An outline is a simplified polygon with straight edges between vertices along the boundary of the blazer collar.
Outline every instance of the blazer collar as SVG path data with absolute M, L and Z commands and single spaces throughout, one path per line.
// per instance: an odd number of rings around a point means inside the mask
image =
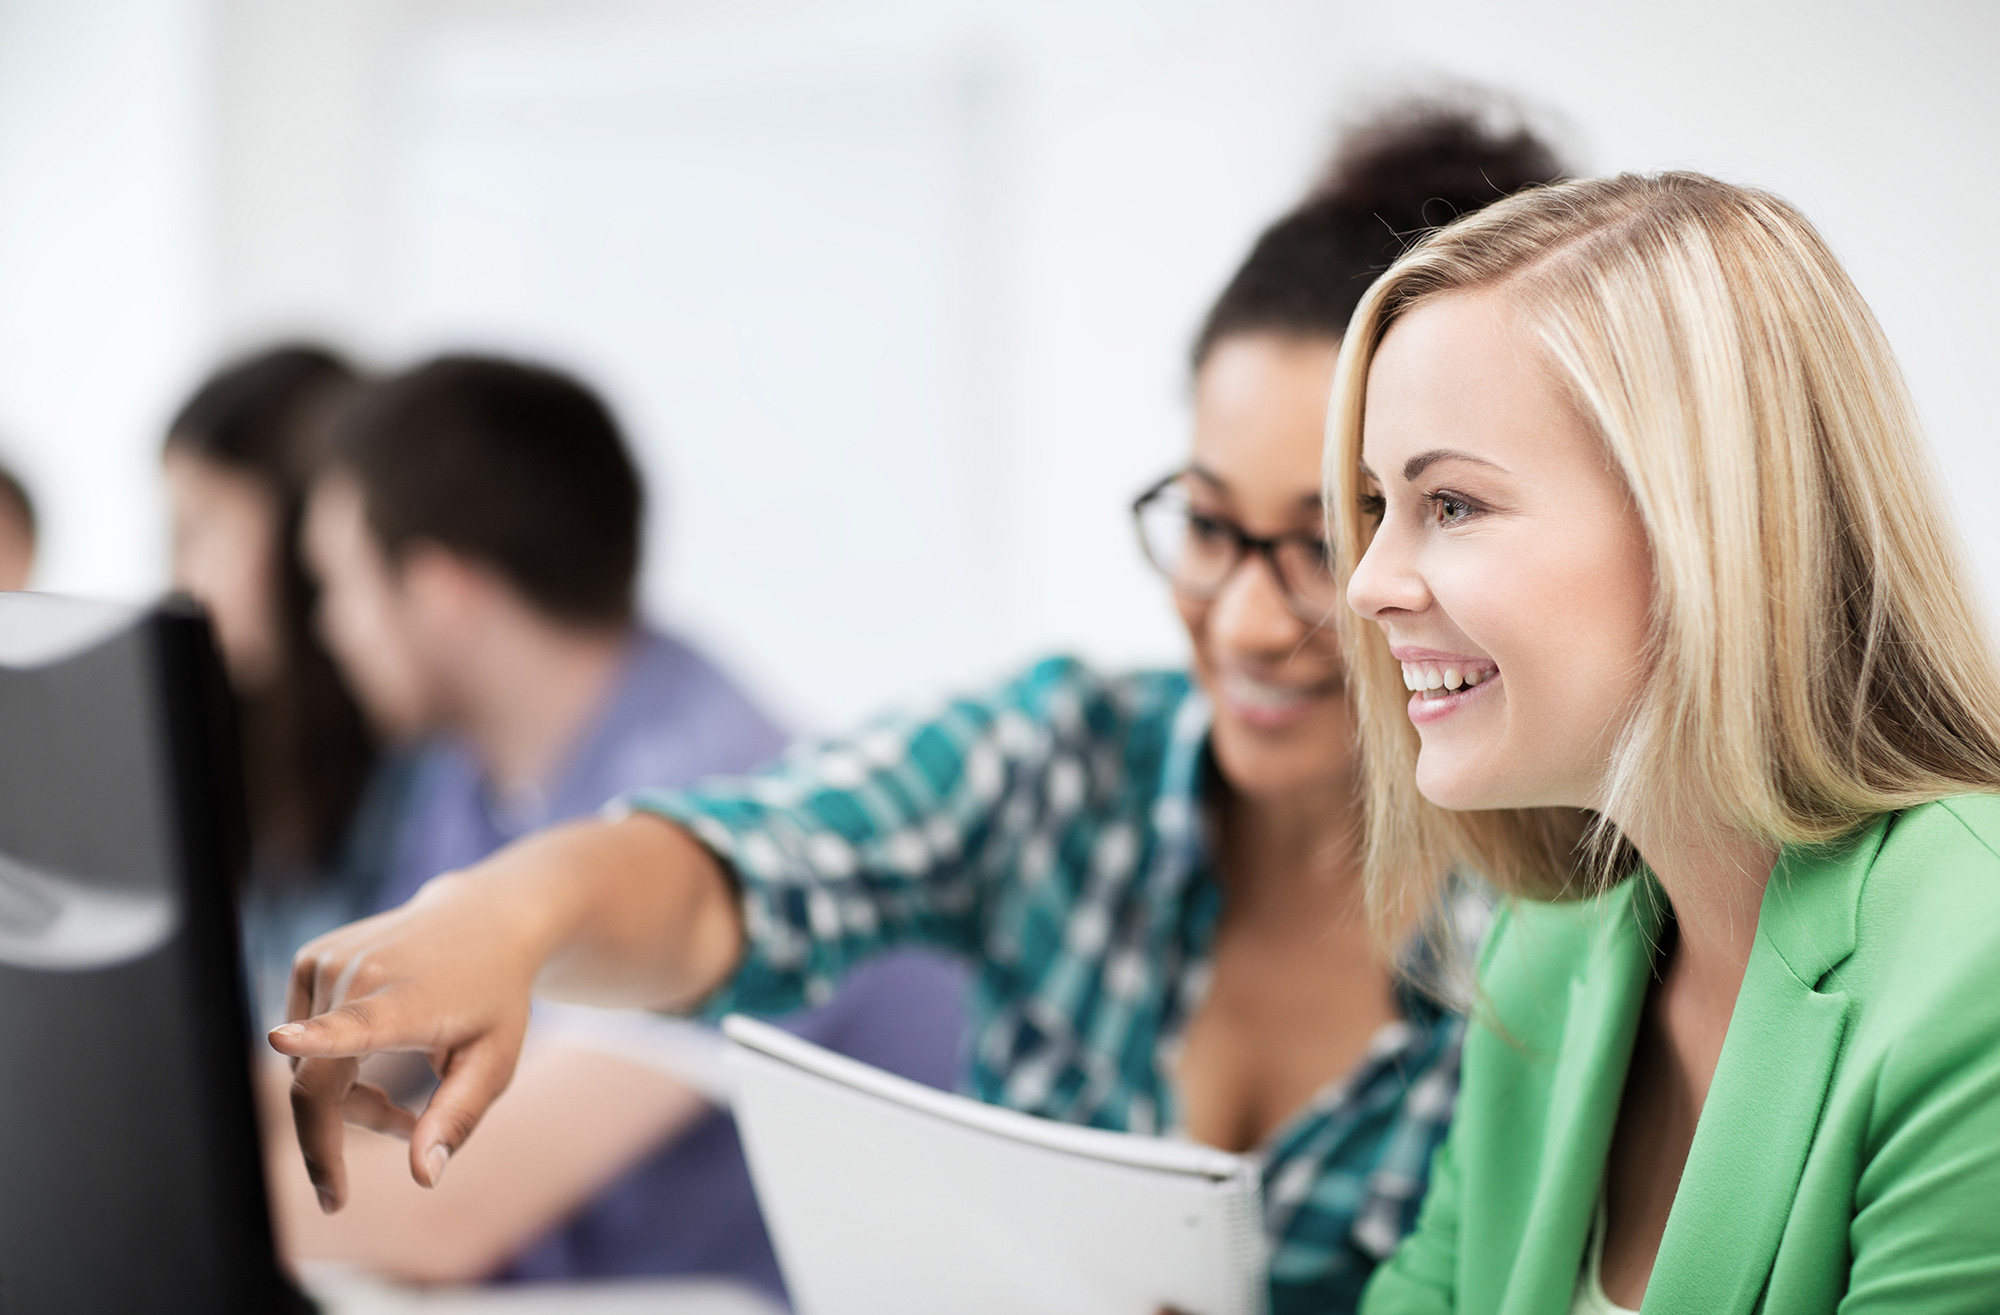
M 1822 846 L 1787 846 L 1782 853 L 1769 882 L 1760 911 L 1759 940 L 1769 940 L 1774 951 L 1797 979 L 1814 988 L 1856 949 L 1858 931 L 1858 910 L 1863 884 L 1898 815 L 1885 814 L 1841 840 Z
M 1860 892 L 1894 818 L 1886 815 L 1839 843 L 1785 848 L 1767 886 L 1751 957 L 1648 1288 L 1663 1295 L 1642 1309 L 1714 1312 L 1718 1315 L 1748 1315 L 1760 1300 L 1799 1186 L 1847 1026 L 1850 1002 L 1843 991 L 1822 989 L 1828 975 L 1855 950 Z
M 1641 874 L 1593 901 L 1581 912 L 1594 921 L 1589 951 L 1572 980 L 1543 1133 L 1544 1150 L 1527 1217 L 1534 1225 L 1526 1231 L 1499 1309 L 1509 1315 L 1569 1310 L 1602 1178 L 1637 1027 L 1651 976 L 1653 950 L 1667 904 L 1650 875 Z
M 1860 889 L 1894 819 L 1885 816 L 1836 844 L 1783 850 L 1766 890 L 1750 962 L 1659 1253 L 1643 1310 L 1750 1315 L 1761 1295 L 1800 1179 L 1847 1022 L 1847 996 L 1818 989 L 1828 974 L 1855 950 Z M 1597 901 L 1592 947 L 1572 982 L 1531 1218 L 1501 1309 L 1510 1313 L 1568 1309 L 1600 1188 L 1667 903 L 1656 881 L 1644 871 Z

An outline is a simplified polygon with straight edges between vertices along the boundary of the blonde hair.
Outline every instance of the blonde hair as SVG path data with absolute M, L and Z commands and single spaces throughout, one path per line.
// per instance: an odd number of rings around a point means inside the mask
M 1572 182 L 1516 194 L 1446 228 L 1399 259 L 1364 297 L 1342 346 L 1328 423 L 1327 504 L 1344 580 L 1367 547 L 1371 527 L 1359 510 L 1365 391 L 1371 361 L 1389 326 L 1427 300 L 1477 290 L 1499 291 L 1540 346 L 1624 479 L 1651 544 L 1656 589 L 1645 683 L 1611 760 L 1600 815 L 1557 809 L 1452 813 L 1423 801 L 1412 783 L 1419 741 L 1403 709 L 1408 696 L 1380 629 L 1341 609 L 1365 758 L 1370 904 L 1381 926 L 1406 925 L 1433 906 L 1445 873 L 1468 866 L 1507 891 L 1552 895 L 1615 880 L 1629 854 L 1605 815 L 1729 825 L 1772 844 L 1831 841 L 1880 813 L 1955 794 L 2000 789 L 2000 679 L 1906 386 L 1878 324 L 1830 250 L 1803 216 L 1777 197 L 1687 172 Z

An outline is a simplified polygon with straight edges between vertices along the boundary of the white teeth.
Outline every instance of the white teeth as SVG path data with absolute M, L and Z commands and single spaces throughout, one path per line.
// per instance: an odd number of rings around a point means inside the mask
M 1223 677 L 1224 688 L 1229 697 L 1242 704 L 1270 711 L 1285 710 L 1303 701 L 1309 696 L 1303 691 L 1270 685 L 1236 673 L 1231 673 Z
M 1436 668 L 1417 663 L 1400 663 L 1405 688 L 1412 692 L 1455 691 L 1475 687 L 1498 673 L 1490 669 L 1462 668 L 1454 666 Z

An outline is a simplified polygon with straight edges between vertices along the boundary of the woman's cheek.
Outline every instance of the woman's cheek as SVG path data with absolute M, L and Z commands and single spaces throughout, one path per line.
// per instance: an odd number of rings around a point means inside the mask
M 1208 603 L 1187 599 L 1176 594 L 1173 599 L 1175 608 L 1188 637 L 1198 675 L 1206 679 L 1208 662 L 1207 641 L 1207 617 L 1212 607 Z

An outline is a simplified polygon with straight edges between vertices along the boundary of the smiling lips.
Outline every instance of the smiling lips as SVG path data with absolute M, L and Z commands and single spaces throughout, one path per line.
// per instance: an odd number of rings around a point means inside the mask
M 1499 676 L 1497 665 L 1488 660 L 1467 658 L 1427 659 L 1401 662 L 1405 686 L 1414 694 L 1410 707 L 1412 718 L 1422 721 L 1452 710 L 1476 689 Z
M 1220 692 L 1233 707 L 1241 719 L 1253 725 L 1271 728 L 1287 725 L 1306 714 L 1315 703 L 1338 688 L 1338 684 L 1303 687 L 1281 685 L 1259 680 L 1240 672 L 1224 672 L 1219 682 Z

